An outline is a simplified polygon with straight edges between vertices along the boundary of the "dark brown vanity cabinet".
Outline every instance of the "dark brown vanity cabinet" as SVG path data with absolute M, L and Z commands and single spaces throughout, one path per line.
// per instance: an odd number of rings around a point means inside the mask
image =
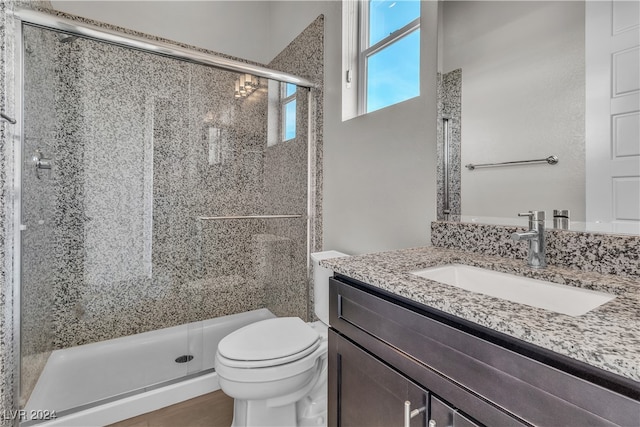
M 357 346 L 334 332 L 330 330 L 332 347 L 331 352 L 335 357 L 336 364 L 335 369 L 339 386 L 338 394 L 340 406 L 339 421 L 335 425 L 348 426 L 368 426 L 373 427 L 404 426 L 405 402 L 411 402 L 410 410 L 418 409 L 418 413 L 413 418 L 409 417 L 411 426 L 426 426 L 426 422 L 429 393 L 419 386 Z
M 481 327 L 343 276 L 339 276 L 330 280 L 329 381 L 329 426 L 414 426 L 437 427 L 511 426 L 640 426 L 640 384 L 504 336 Z
M 429 427 L 476 427 L 480 426 L 417 384 L 379 360 L 361 348 L 335 332 L 330 330 L 330 352 L 334 365 L 330 368 L 331 374 L 330 387 L 335 387 L 335 393 L 330 398 L 330 426 L 357 427 L 357 426 L 376 427 L 398 426 Z

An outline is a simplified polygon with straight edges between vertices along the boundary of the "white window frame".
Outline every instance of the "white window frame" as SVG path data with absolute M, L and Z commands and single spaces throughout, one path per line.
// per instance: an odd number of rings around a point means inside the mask
M 369 0 L 359 0 L 359 15 L 358 20 L 359 25 L 358 38 L 359 44 L 357 64 L 358 72 L 358 98 L 357 102 L 358 115 L 367 114 L 367 88 L 368 84 L 367 77 L 367 72 L 368 58 L 378 52 L 407 36 L 420 28 L 421 15 L 407 24 L 371 46 L 368 46 L 369 40 Z

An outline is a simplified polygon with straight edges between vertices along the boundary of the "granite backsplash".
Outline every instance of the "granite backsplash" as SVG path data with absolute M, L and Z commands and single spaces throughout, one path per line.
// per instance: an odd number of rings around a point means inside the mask
M 604 234 L 551 229 L 546 229 L 546 258 L 549 265 L 633 278 L 640 278 L 640 236 Z M 431 225 L 431 243 L 436 247 L 462 250 L 477 253 L 526 260 L 529 244 L 525 241 L 515 241 L 510 238 L 512 233 L 525 231 L 525 227 L 494 225 L 458 222 L 434 221 Z

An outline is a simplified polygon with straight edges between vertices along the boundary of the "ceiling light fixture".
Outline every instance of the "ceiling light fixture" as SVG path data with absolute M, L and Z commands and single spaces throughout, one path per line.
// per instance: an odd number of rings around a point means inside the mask
M 242 74 L 236 79 L 235 84 L 235 90 L 234 94 L 235 98 L 242 98 L 248 96 L 259 87 L 259 78 L 250 74 Z

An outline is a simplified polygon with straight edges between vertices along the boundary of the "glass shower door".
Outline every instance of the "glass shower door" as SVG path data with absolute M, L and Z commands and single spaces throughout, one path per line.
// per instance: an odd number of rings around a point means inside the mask
M 157 259 L 163 243 L 154 224 L 166 198 L 158 193 L 158 160 L 174 139 L 189 132 L 189 66 L 183 62 L 24 24 L 24 124 L 22 194 L 22 214 L 24 229 L 22 236 L 22 404 L 26 403 L 30 393 L 54 350 L 98 342 L 189 322 L 192 301 L 185 300 L 172 306 L 173 311 L 159 309 L 158 305 L 177 292 L 176 275 L 170 272 L 171 261 Z M 187 375 L 189 365 L 176 363 L 175 358 L 188 353 L 189 330 L 185 327 L 161 342 L 151 338 L 135 343 L 141 357 L 120 352 L 112 345 L 93 347 L 88 360 L 79 357 L 72 365 L 58 369 L 56 387 L 45 393 L 57 397 L 56 408 L 67 409 Z M 175 227 L 170 218 L 165 227 Z
M 280 316 L 308 317 L 307 239 L 309 91 L 287 85 L 24 24 L 22 217 L 22 263 L 21 357 L 22 407 L 48 408 L 66 412 L 211 370 L 215 349 L 208 331 L 209 319 L 265 308 Z M 254 83 L 248 96 L 235 96 L 241 81 Z

